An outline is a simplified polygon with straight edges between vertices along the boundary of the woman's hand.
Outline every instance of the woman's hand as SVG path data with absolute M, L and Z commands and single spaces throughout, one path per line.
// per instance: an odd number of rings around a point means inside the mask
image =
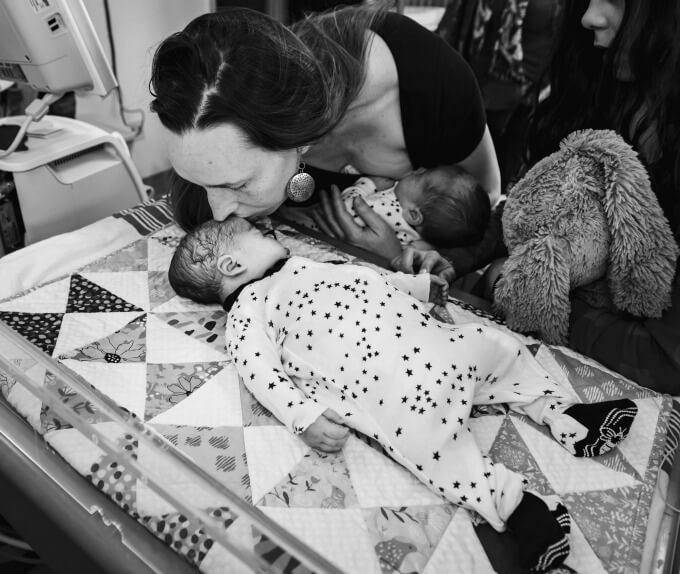
M 354 201 L 354 209 L 359 218 L 364 222 L 364 226 L 357 224 L 344 204 L 338 187 L 332 184 L 330 192 L 320 193 L 321 203 L 320 209 L 312 216 L 315 222 L 323 232 L 332 237 L 345 241 L 391 260 L 401 253 L 401 245 L 396 235 L 387 222 L 374 212 L 368 204 L 361 198 L 357 197 Z
M 394 257 L 391 261 L 392 267 L 396 270 L 411 274 L 422 273 L 428 273 L 439 277 L 449 285 L 456 279 L 456 273 L 451 263 L 446 259 L 436 250 L 419 250 L 407 245 L 400 254 Z

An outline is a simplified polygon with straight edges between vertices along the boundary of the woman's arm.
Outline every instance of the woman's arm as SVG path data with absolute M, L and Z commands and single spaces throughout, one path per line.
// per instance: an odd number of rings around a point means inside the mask
M 472 175 L 482 186 L 487 191 L 492 207 L 496 205 L 501 196 L 501 178 L 499 166 L 494 146 L 488 126 L 487 126 L 480 142 L 469 156 L 457 163 Z

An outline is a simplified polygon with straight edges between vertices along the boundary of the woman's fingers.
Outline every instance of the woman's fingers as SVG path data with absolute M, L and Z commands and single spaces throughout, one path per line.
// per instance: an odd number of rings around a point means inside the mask
M 320 193 L 320 197 L 321 217 L 324 221 L 326 230 L 324 232 L 333 237 L 340 239 L 346 239 L 345 233 L 339 222 L 339 217 L 337 211 L 337 202 L 334 201 L 334 196 L 339 194 L 338 187 L 333 185 L 330 192 L 326 191 Z M 343 204 L 342 209 L 346 212 Z
M 363 230 L 354 220 L 352 215 L 348 210 L 342 198 L 339 188 L 335 185 L 331 185 L 330 200 L 337 225 L 341 228 L 345 238 L 354 243 Z
M 323 234 L 333 237 L 334 235 L 330 227 L 327 223 L 320 209 L 316 208 L 310 212 L 310 216 L 315 223 Z

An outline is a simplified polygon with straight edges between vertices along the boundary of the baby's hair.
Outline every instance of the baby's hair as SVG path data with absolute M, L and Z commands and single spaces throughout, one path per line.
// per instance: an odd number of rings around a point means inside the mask
M 461 247 L 473 245 L 481 241 L 488 226 L 491 209 L 488 195 L 482 186 L 469 173 L 459 166 L 440 166 L 426 173 L 426 185 L 423 195 L 423 199 L 419 207 L 423 217 L 421 236 L 427 241 L 438 247 Z
M 234 235 L 241 231 L 240 220 L 230 219 L 220 222 L 211 219 L 205 222 L 182 238 L 172 258 L 168 273 L 169 282 L 177 294 L 201 303 L 222 303 L 221 278 L 217 268 L 217 259 L 224 246 L 229 246 L 233 241 Z

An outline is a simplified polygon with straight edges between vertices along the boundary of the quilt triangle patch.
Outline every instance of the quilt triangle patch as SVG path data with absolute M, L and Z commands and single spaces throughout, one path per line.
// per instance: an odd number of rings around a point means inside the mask
M 392 572 L 422 572 L 438 545 L 443 535 L 457 511 L 452 505 L 434 505 L 430 506 L 410 506 L 370 508 L 363 511 L 368 531 L 383 573 Z
M 607 371 L 581 361 L 568 355 L 563 351 L 553 347 L 552 352 L 555 358 L 570 374 L 570 380 L 573 387 L 585 402 L 605 401 L 625 397 L 633 399 L 638 398 L 647 398 L 657 396 L 655 392 L 640 386 L 622 377 L 618 377 Z
M 136 362 L 146 362 L 146 315 L 141 315 L 130 322 L 121 329 L 103 338 L 61 355 L 60 358 L 111 363 Z
M 154 309 L 160 306 L 174 298 L 177 295 L 171 286 L 167 277 L 167 271 L 148 271 L 148 281 L 150 308 Z
M 470 520 L 469 513 L 460 508 L 454 515 L 448 527 L 441 537 L 436 549 L 422 574 L 436 574 L 452 572 L 483 574 L 493 574 L 497 572 L 506 572 L 510 571 L 506 560 L 497 570 L 492 567 L 484 545 L 478 534 L 480 527 L 484 526 L 492 530 L 488 525 L 481 525 L 475 528 Z M 500 551 L 505 549 L 499 545 Z
M 574 457 L 552 437 L 541 432 L 543 427 L 537 427 L 534 423 L 513 416 L 515 426 L 543 475 L 547 478 L 551 486 L 550 492 L 560 495 L 566 492 L 584 492 L 609 488 L 632 486 L 639 484 L 634 477 L 626 473 L 617 471 L 607 467 L 601 462 L 607 457 L 612 457 L 612 452 L 596 457 Z M 498 453 L 501 458 L 505 455 Z
M 30 290 L 24 294 L 6 300 L 0 303 L 0 311 L 9 312 L 40 313 L 63 313 L 66 308 L 70 282 L 68 278 L 64 278 L 44 285 L 37 289 Z
M 62 321 L 63 313 L 16 313 L 0 312 L 0 319 L 15 331 L 50 356 L 54 350 Z
M 640 476 L 645 477 L 651 468 L 657 468 L 658 462 L 654 458 L 660 456 L 659 440 L 661 428 L 669 424 L 664 416 L 666 412 L 665 408 L 671 405 L 665 401 L 671 401 L 670 397 L 662 398 L 658 397 L 654 399 L 639 399 L 635 401 L 638 408 L 638 413 L 625 440 L 619 444 L 617 451 L 636 469 Z
M 52 373 L 46 372 L 44 386 L 45 390 L 57 398 L 59 403 L 72 411 L 78 416 L 80 420 L 88 424 L 93 424 L 110 421 L 110 417 L 100 412 L 91 402 L 88 398 L 57 379 Z M 40 414 L 41 427 L 44 433 L 73 427 L 66 419 L 47 404 L 43 404 Z
M 149 420 L 178 404 L 200 388 L 208 380 L 223 369 L 224 365 L 218 362 L 208 362 L 204 363 L 168 364 L 147 364 L 147 372 L 146 401 L 144 419 Z
M 225 346 L 224 333 L 227 323 L 227 315 L 223 309 L 216 309 L 211 311 L 205 307 L 201 313 L 168 313 L 164 315 L 164 319 L 167 324 L 181 331 L 186 335 L 204 343 L 216 350 L 221 352 L 225 352 Z
M 150 516 L 142 516 L 141 521 L 149 530 L 174 550 L 196 566 L 200 566 L 209 551 L 213 547 L 214 541 L 209 537 L 200 524 L 196 524 L 185 515 L 178 513 L 169 513 L 158 517 Z M 226 508 L 219 508 L 212 511 L 211 515 L 221 520 L 223 529 L 228 529 L 237 517 Z
M 640 550 L 644 545 L 645 528 L 643 519 L 640 515 L 645 505 L 640 504 L 643 486 L 639 485 L 630 488 L 602 490 L 580 493 L 571 493 L 561 496 L 572 518 L 583 533 L 594 553 L 613 571 L 638 571 L 641 555 Z M 601 527 L 606 523 L 606 528 Z
M 149 270 L 163 271 L 167 271 L 176 248 L 181 240 L 181 235 L 176 236 L 167 234 L 168 230 L 164 230 L 162 235 L 154 235 L 148 239 L 148 264 Z
M 183 332 L 184 334 L 202 342 L 214 349 L 221 352 L 225 352 L 225 333 L 227 314 L 221 309 L 210 311 L 204 308 L 201 313 L 168 313 L 164 315 L 164 320 L 171 326 Z
M 349 508 L 341 509 L 260 507 L 261 512 L 275 522 L 284 526 L 287 531 L 335 567 L 333 571 L 355 574 L 380 574 L 380 569 L 371 541 L 368 536 L 362 510 L 358 508 Z M 286 566 L 286 562 L 278 562 L 273 571 L 294 573 L 307 571 L 294 568 L 294 563 L 290 563 L 291 569 L 279 569 Z M 262 544 L 255 549 L 273 556 L 280 551 L 270 546 Z M 261 542 L 260 533 L 253 527 L 253 532 L 257 542 Z M 320 565 L 316 571 L 331 571 Z
M 177 404 L 148 420 L 151 424 L 180 425 L 214 427 L 242 427 L 243 425 L 238 376 L 231 365 L 227 366 L 208 379 L 203 385 Z
M 402 505 L 407 506 L 418 506 L 442 504 L 442 498 L 433 492 L 408 470 L 372 446 L 351 434 L 343 449 L 347 462 L 355 491 L 361 507 L 394 507 Z
M 265 407 L 261 404 L 239 379 L 240 397 L 242 410 L 243 426 L 260 426 L 265 425 L 282 426 L 282 423 Z
M 554 490 L 531 451 L 522 438 L 513 422 L 512 418 L 506 417 L 499 429 L 494 442 L 489 452 L 490 459 L 495 463 L 502 463 L 509 469 L 523 475 L 529 482 L 530 488 L 544 494 L 553 494 Z
M 302 458 L 295 467 L 291 469 L 285 478 L 264 496 L 258 505 L 267 506 L 321 508 L 336 509 L 358 506 L 358 501 L 351 482 L 348 468 L 342 451 L 335 453 L 324 453 L 314 450 L 309 450 Z
M 99 271 L 103 270 L 110 271 L 139 271 L 146 270 L 147 266 L 147 257 L 148 251 L 145 239 L 140 239 L 128 246 L 118 250 L 84 267 L 82 271 Z
M 300 438 L 294 435 L 283 426 L 260 426 L 256 427 L 244 427 L 244 436 L 253 501 L 259 501 L 278 484 L 286 479 L 287 475 L 310 449 Z
M 124 510 L 131 513 L 136 517 L 137 504 L 136 499 L 136 488 L 137 480 L 142 479 L 141 474 L 130 465 L 130 469 L 125 466 L 126 458 L 137 459 L 139 447 L 137 439 L 131 434 L 125 434 L 117 439 L 120 455 L 113 456 L 109 454 L 105 454 L 92 463 L 85 478 L 91 481 L 93 485 L 107 495 Z
M 218 478 L 218 480 L 243 499 L 252 503 L 249 474 L 246 461 L 243 429 L 238 427 L 197 427 L 162 425 L 152 424 L 154 428 L 200 466 Z
M 106 289 L 90 281 L 81 275 L 75 273 L 71 278 L 71 282 L 66 312 L 70 313 L 83 312 L 119 312 L 142 311 L 140 308 L 126 301 L 115 295 Z

